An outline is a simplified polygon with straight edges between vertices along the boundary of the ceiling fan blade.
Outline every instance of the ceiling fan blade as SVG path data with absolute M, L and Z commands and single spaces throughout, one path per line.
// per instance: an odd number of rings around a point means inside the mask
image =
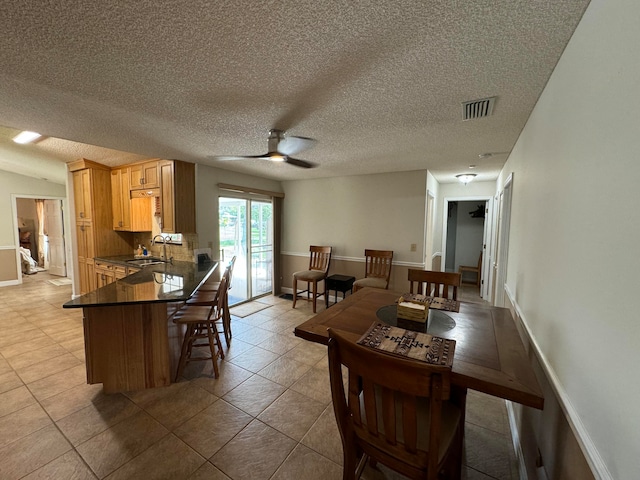
M 309 138 L 305 137 L 291 136 L 286 136 L 280 140 L 277 145 L 277 151 L 284 155 L 293 155 L 308 149 L 312 147 L 316 142 L 316 140 Z
M 297 159 L 290 157 L 286 157 L 285 162 L 298 167 L 305 168 L 315 168 L 317 165 L 313 163 L 306 161 Z
M 265 155 L 247 156 L 233 156 L 215 155 L 211 155 L 207 157 L 214 160 L 223 161 L 233 161 L 251 159 L 269 159 L 269 157 L 266 153 Z

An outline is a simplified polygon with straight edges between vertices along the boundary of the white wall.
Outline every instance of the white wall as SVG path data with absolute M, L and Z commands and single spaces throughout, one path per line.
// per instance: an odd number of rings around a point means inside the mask
M 308 256 L 309 245 L 332 245 L 333 255 L 339 257 L 364 258 L 364 248 L 394 250 L 394 261 L 422 264 L 424 255 L 425 218 L 427 178 L 426 171 L 414 171 L 375 175 L 366 175 L 283 182 L 285 194 L 283 219 L 284 223 L 283 251 Z M 416 252 L 410 252 L 411 243 L 416 243 Z
M 593 0 L 588 8 L 532 114 L 502 172 L 500 183 L 514 171 L 512 214 L 507 279 L 507 286 L 538 346 L 566 410 L 582 442 L 598 478 L 633 479 L 639 476 L 640 428 L 640 372 L 640 323 L 638 319 L 638 273 L 640 269 L 640 194 L 637 187 L 640 176 L 640 57 L 637 50 L 640 43 L 640 3 L 636 0 Z
M 458 204 L 457 227 L 456 231 L 457 233 L 455 245 L 455 263 L 453 271 L 457 272 L 460 265 L 471 266 L 476 266 L 478 262 L 479 256 L 482 250 L 485 218 L 473 217 L 469 214 L 477 210 L 478 204 L 484 206 L 484 202 L 480 201 L 460 201 Z M 469 275 L 473 280 L 473 274 Z

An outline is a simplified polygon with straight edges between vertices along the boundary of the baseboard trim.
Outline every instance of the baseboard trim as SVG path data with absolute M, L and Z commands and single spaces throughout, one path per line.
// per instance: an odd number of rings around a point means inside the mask
M 17 279 L 14 280 L 0 281 L 0 287 L 18 285 L 22 283 Z
M 590 468 L 594 476 L 598 480 L 614 480 L 582 421 L 571 400 L 546 356 L 542 351 L 532 332 L 521 308 L 507 285 L 505 285 L 505 291 L 511 303 L 519 316 L 528 340 L 531 344 L 543 370 L 557 398 L 569 425 L 572 430 Z

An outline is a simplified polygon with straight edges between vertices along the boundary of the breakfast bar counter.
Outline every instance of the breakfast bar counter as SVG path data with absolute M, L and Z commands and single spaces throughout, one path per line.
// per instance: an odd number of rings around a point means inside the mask
M 102 383 L 105 393 L 132 391 L 169 385 L 178 362 L 183 334 L 182 329 L 170 320 L 171 315 L 217 268 L 218 262 L 199 264 L 187 262 L 153 264 L 143 267 L 140 271 L 65 303 L 63 308 L 82 308 L 87 376 L 87 382 L 91 384 Z

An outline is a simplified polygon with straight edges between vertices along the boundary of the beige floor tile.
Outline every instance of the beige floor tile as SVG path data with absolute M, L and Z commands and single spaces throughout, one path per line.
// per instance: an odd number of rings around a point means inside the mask
M 234 338 L 253 345 L 256 346 L 268 338 L 274 335 L 274 333 L 259 327 L 255 327 L 245 331 L 237 333 L 234 332 Z
M 1 357 L 0 358 L 0 375 L 14 371 L 13 370 L 13 369 L 9 363 L 8 361 Z
M 311 480 L 342 480 L 342 468 L 333 462 L 303 445 L 298 444 L 294 450 L 271 478 L 271 480 L 296 480 L 300 479 Z
M 36 400 L 31 393 L 25 386 L 19 387 L 0 394 L 0 418 L 36 403 Z
M 327 355 L 327 346 L 309 342 L 304 343 L 299 345 L 285 354 L 285 357 L 313 366 L 324 357 Z
M 290 386 L 298 380 L 311 369 L 310 365 L 286 358 L 280 357 L 258 372 L 259 375 L 269 379 L 286 387 Z
M 230 347 L 224 349 L 225 357 L 225 361 L 227 362 L 231 360 L 235 357 L 244 353 L 256 347 L 255 346 L 238 339 L 235 336 L 235 331 Z
M 224 400 L 255 417 L 258 415 L 282 394 L 287 389 L 281 385 L 258 375 L 255 375 L 250 378 L 232 390 L 223 397 Z
M 465 462 L 467 466 L 500 480 L 511 480 L 512 476 L 512 468 L 518 467 L 510 465 L 509 456 L 509 452 L 511 448 L 510 439 L 507 435 L 497 433 L 491 430 L 474 425 L 467 422 L 465 426 Z
M 60 393 L 77 386 L 86 384 L 86 369 L 85 365 L 81 364 L 66 370 L 46 377 L 31 383 L 28 386 L 29 389 L 38 400 L 42 400 Z
M 14 356 L 45 347 L 50 346 L 55 344 L 55 341 L 43 333 L 42 335 L 36 338 L 32 338 L 10 345 L 0 347 L 0 354 L 8 359 Z
M 102 392 L 102 384 L 91 385 L 82 384 L 71 388 L 63 392 L 40 401 L 41 404 L 49 414 L 54 421 L 59 420 L 95 402 L 100 396 L 104 395 Z
M 181 389 L 189 386 L 189 382 L 181 382 L 179 383 L 173 383 L 168 386 L 142 390 L 131 392 L 125 392 L 124 395 L 131 399 L 135 403 L 142 408 L 144 408 L 148 405 L 166 396 L 172 395 Z
M 282 335 L 275 335 L 270 337 L 258 345 L 259 347 L 280 355 L 284 354 L 298 345 L 305 340 L 295 337 L 290 337 Z
M 13 413 L 0 418 L 0 448 L 19 439 L 48 426 L 52 424 L 51 420 L 39 404 L 32 404 Z
M 57 344 L 53 344 L 43 348 L 23 353 L 9 358 L 8 361 L 12 367 L 17 370 L 40 362 L 50 360 L 68 353 L 64 348 Z
M 197 471 L 199 467 L 205 463 L 205 459 L 195 452 L 175 436 L 171 434 L 166 436 L 158 442 L 108 476 L 107 480 L 123 480 L 141 478 L 148 480 L 161 479 L 179 480 L 188 478 Z
M 26 384 L 33 382 L 48 376 L 83 364 L 78 359 L 69 353 L 66 354 L 56 357 L 54 361 L 45 360 L 16 370 L 16 372 Z
M 35 471 L 23 478 L 23 480 L 49 480 L 54 479 L 77 480 L 95 480 L 95 476 L 86 465 L 75 451 L 69 451 Z
M 224 473 L 234 480 L 260 480 L 270 478 L 296 445 L 295 441 L 261 422 L 254 420 L 211 458 L 211 462 Z
M 258 419 L 294 439 L 300 441 L 322 413 L 326 406 L 294 391 L 288 390 L 258 416 Z
M 253 417 L 224 401 L 220 400 L 210 406 L 177 428 L 174 433 L 187 444 L 205 458 L 209 458 L 213 455 L 247 425 L 252 421 Z
M 198 377 L 191 381 L 192 384 L 204 389 L 217 396 L 221 397 L 240 384 L 255 374 L 224 360 L 220 365 L 220 377 L 217 379 L 210 377 Z
M 143 411 L 96 435 L 76 448 L 79 453 L 98 477 L 103 478 L 151 446 L 170 432 Z
M 333 405 L 329 405 L 324 411 L 302 439 L 301 443 L 331 460 L 338 465 L 343 465 L 343 449 L 340 435 L 334 414 Z
M 26 328 L 16 333 L 9 334 L 3 335 L 0 339 L 0 348 L 7 348 L 15 345 L 20 344 L 28 340 L 36 340 L 46 336 L 45 332 L 32 325 Z
M 16 441 L 0 449 L 0 478 L 7 480 L 18 479 L 42 467 L 71 449 L 70 445 L 54 425 L 50 425 Z
M 210 463 L 206 462 L 187 480 L 231 480 L 231 479 Z
M 125 396 L 120 394 L 99 396 L 95 402 L 55 422 L 69 441 L 75 446 L 79 445 L 112 426 L 141 411 L 141 409 Z
M 499 398 L 471 390 L 469 389 L 467 397 L 466 422 L 504 434 L 509 432 L 508 420 L 505 401 Z
M 179 390 L 175 393 L 171 395 L 165 396 L 145 406 L 145 411 L 151 415 L 164 426 L 171 431 L 204 409 L 217 400 L 216 396 L 203 389 L 193 385 L 190 385 Z
M 233 358 L 228 361 L 235 365 L 255 373 L 274 361 L 280 357 L 278 355 L 258 347 L 255 348 L 248 351 Z
M 269 321 L 272 317 L 270 315 L 266 315 L 261 312 L 244 317 L 237 317 L 239 322 L 253 327 L 257 327 L 262 325 Z M 233 310 L 232 313 L 233 315 Z
M 48 325 L 41 326 L 40 329 L 48 335 L 55 339 L 54 335 L 71 330 L 77 330 L 81 328 L 83 324 L 79 324 L 77 320 L 66 317 L 63 321 Z
M 325 405 L 329 404 L 331 401 L 331 390 L 329 378 L 328 368 L 320 368 L 314 367 L 310 369 L 298 380 L 289 388 Z
M 13 370 L 6 373 L 0 375 L 0 393 L 2 393 L 19 387 L 25 385 L 22 381 Z

